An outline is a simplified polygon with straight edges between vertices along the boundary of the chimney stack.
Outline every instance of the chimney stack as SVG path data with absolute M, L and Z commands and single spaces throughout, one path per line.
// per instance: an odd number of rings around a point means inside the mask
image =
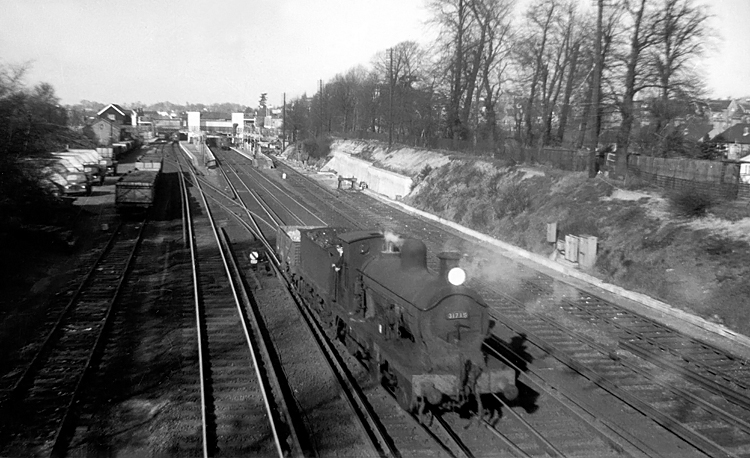
M 441 252 L 437 254 L 439 261 L 439 277 L 443 280 L 448 281 L 448 272 L 453 268 L 459 266 L 459 261 L 461 258 L 461 254 L 457 252 Z

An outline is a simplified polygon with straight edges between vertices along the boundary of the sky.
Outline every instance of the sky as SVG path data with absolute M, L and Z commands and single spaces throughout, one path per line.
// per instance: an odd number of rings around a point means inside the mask
M 317 91 L 318 80 L 326 81 L 359 65 L 369 66 L 376 54 L 407 39 L 426 45 L 436 30 L 427 24 L 430 16 L 423 0 L 95 0 L 0 0 L 0 64 L 11 65 L 30 63 L 26 81 L 29 86 L 42 81 L 53 85 L 63 104 L 74 104 L 83 100 L 124 104 L 161 102 L 206 104 L 229 102 L 257 107 L 261 92 L 267 94 L 269 104 L 279 106 L 285 93 L 287 100 Z M 750 18 L 750 0 L 695 0 L 709 5 L 712 14 L 711 25 L 721 37 L 705 60 L 709 95 L 716 97 L 745 96 L 750 95 Z

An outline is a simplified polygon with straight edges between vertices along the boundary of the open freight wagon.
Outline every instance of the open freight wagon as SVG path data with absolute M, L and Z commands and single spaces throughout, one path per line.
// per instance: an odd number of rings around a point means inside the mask
M 151 207 L 155 202 L 159 178 L 161 174 L 162 164 L 161 158 L 144 161 L 142 157 L 138 163 L 140 168 L 129 173 L 120 178 L 116 184 L 115 195 L 115 203 L 118 211 L 122 211 L 145 210 Z

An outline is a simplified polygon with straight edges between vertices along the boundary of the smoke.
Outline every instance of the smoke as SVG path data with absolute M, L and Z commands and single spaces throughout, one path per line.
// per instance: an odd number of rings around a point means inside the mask
M 463 253 L 461 262 L 461 266 L 466 272 L 469 279 L 473 278 L 493 285 L 493 286 L 510 294 L 523 289 L 524 280 L 530 279 L 534 277 L 534 272 L 528 269 L 521 269 L 519 265 L 512 259 L 501 254 L 488 247 L 484 248 L 473 249 L 469 246 L 469 250 L 463 251 L 455 250 Z
M 403 245 L 404 241 L 403 237 L 402 237 L 395 233 L 388 230 L 386 230 L 383 234 L 386 246 L 392 245 L 399 248 Z

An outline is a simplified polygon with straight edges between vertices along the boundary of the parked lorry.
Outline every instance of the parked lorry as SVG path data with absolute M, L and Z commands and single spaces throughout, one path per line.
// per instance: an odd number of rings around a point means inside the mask
M 113 176 L 117 174 L 117 166 L 118 162 L 116 149 L 111 146 L 107 147 L 97 147 L 96 150 L 99 154 L 105 164 L 106 170 L 106 174 L 109 176 Z
M 74 149 L 68 148 L 67 151 L 71 153 L 79 155 L 84 161 L 85 171 L 93 174 L 99 178 L 100 185 L 104 185 L 104 180 L 107 173 L 107 165 L 106 160 L 103 160 L 97 150 L 93 149 Z
M 93 158 L 89 153 L 77 153 L 66 151 L 63 152 L 56 152 L 51 154 L 55 157 L 67 159 L 75 163 L 77 167 L 87 174 L 90 178 L 91 185 L 103 185 L 104 175 L 98 163 L 98 159 Z
M 58 161 L 71 171 L 83 173 L 86 175 L 89 185 L 93 186 L 96 181 L 98 183 L 99 179 L 98 175 L 86 170 L 84 163 L 84 159 L 75 154 L 62 152 L 55 152 L 51 154 L 52 159 Z

